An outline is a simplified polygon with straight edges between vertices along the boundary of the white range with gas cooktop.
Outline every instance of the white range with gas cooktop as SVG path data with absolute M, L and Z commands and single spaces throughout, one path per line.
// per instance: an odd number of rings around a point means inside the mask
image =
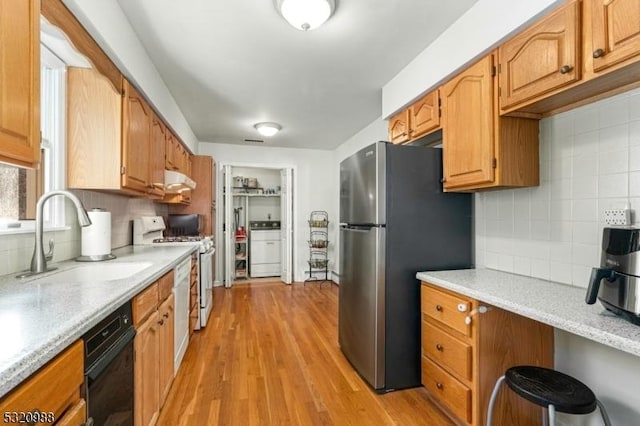
M 211 312 L 213 300 L 213 256 L 216 250 L 213 246 L 213 242 L 210 237 L 191 236 L 171 237 L 164 237 L 163 232 L 166 228 L 164 220 L 161 216 L 143 216 L 134 220 L 134 230 L 133 245 L 153 245 L 157 246 L 176 245 L 199 245 L 198 292 L 198 298 L 200 305 L 199 314 L 199 318 L 197 322 L 196 329 L 206 326 L 208 318 Z

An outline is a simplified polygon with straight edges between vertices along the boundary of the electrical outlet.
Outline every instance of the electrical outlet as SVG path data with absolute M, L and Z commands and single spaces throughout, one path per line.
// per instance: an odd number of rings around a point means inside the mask
M 606 209 L 604 213 L 605 222 L 610 225 L 630 225 L 631 221 L 631 209 Z

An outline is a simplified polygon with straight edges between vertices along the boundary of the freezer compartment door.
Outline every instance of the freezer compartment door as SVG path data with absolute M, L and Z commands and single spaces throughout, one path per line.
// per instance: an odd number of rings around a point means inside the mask
M 385 367 L 384 333 L 385 329 L 385 274 L 384 267 L 385 229 L 381 227 L 357 228 L 341 227 L 340 232 L 340 248 L 341 252 L 340 269 L 341 276 L 339 290 L 339 343 L 344 354 L 361 376 L 375 389 L 384 389 Z
M 378 142 L 359 151 L 341 162 L 340 167 L 340 223 L 351 224 L 384 224 L 386 219 L 385 210 L 385 179 L 386 147 L 384 142 Z

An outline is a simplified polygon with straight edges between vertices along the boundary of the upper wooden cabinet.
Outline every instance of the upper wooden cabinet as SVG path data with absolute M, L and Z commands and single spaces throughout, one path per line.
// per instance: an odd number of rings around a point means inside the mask
M 640 3 L 636 0 L 570 0 L 564 5 L 503 44 L 499 49 L 500 59 L 501 113 L 513 116 L 541 117 L 564 111 L 639 86 L 640 64 Z
M 438 89 L 427 94 L 412 104 L 407 108 L 394 116 L 389 121 L 389 140 L 395 144 L 401 144 L 418 138 L 432 131 L 437 130 L 440 126 L 440 103 Z
M 165 155 L 167 132 L 163 122 L 154 114 L 152 121 L 151 133 L 150 156 L 150 169 L 149 173 L 150 179 L 150 195 L 161 197 L 164 196 L 164 181 Z
M 169 213 L 188 214 L 195 213 L 200 214 L 204 222 L 202 225 L 202 232 L 206 235 L 212 235 L 215 224 L 213 216 L 213 208 L 215 201 L 215 186 L 214 182 L 215 176 L 215 163 L 213 158 L 209 156 L 194 155 L 192 158 L 193 163 L 192 170 L 192 178 L 197 184 L 195 190 L 186 192 L 192 193 L 192 198 L 190 206 L 174 205 L 169 207 Z
M 150 108 L 134 87 L 124 79 L 123 83 L 122 158 L 122 187 L 145 193 L 154 187 L 150 183 L 150 165 L 151 127 L 153 114 Z
M 567 4 L 503 44 L 499 49 L 499 90 L 501 111 L 503 112 L 527 100 L 538 97 L 560 87 L 579 80 L 581 75 L 580 54 L 580 3 L 574 1 Z
M 409 113 L 408 109 L 407 109 L 400 112 L 394 116 L 389 120 L 389 139 L 392 143 L 397 144 L 401 144 L 407 142 L 409 139 Z
M 440 100 L 438 90 L 434 90 L 421 98 L 410 106 L 408 110 L 409 116 L 409 135 L 410 139 L 416 139 L 440 127 Z
M 123 80 L 123 93 L 118 93 L 108 79 L 92 69 L 68 68 L 67 73 L 67 186 L 71 188 L 114 191 L 136 196 L 161 197 L 164 178 L 164 141 L 162 137 L 162 129 L 153 122 L 155 117 L 149 106 L 133 86 Z
M 636 0 L 586 0 L 591 2 L 591 23 L 592 47 L 593 69 L 597 72 L 640 55 L 640 2 Z
M 22 0 L 20 1 L 3 1 L 0 12 L 0 161 L 20 166 L 34 168 L 38 166 L 40 159 L 40 15 L 40 0 Z
M 447 190 L 464 191 L 488 188 L 534 186 L 539 184 L 538 143 L 538 120 L 504 117 L 498 115 L 497 92 L 494 61 L 495 54 L 490 54 L 452 79 L 440 88 L 442 107 L 444 187 Z

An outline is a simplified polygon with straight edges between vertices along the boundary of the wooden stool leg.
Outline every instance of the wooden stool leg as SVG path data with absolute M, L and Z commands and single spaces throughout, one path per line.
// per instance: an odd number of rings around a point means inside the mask
M 493 426 L 493 411 L 495 402 L 501 386 L 505 379 L 504 375 L 497 380 L 491 395 L 487 415 L 487 426 Z

